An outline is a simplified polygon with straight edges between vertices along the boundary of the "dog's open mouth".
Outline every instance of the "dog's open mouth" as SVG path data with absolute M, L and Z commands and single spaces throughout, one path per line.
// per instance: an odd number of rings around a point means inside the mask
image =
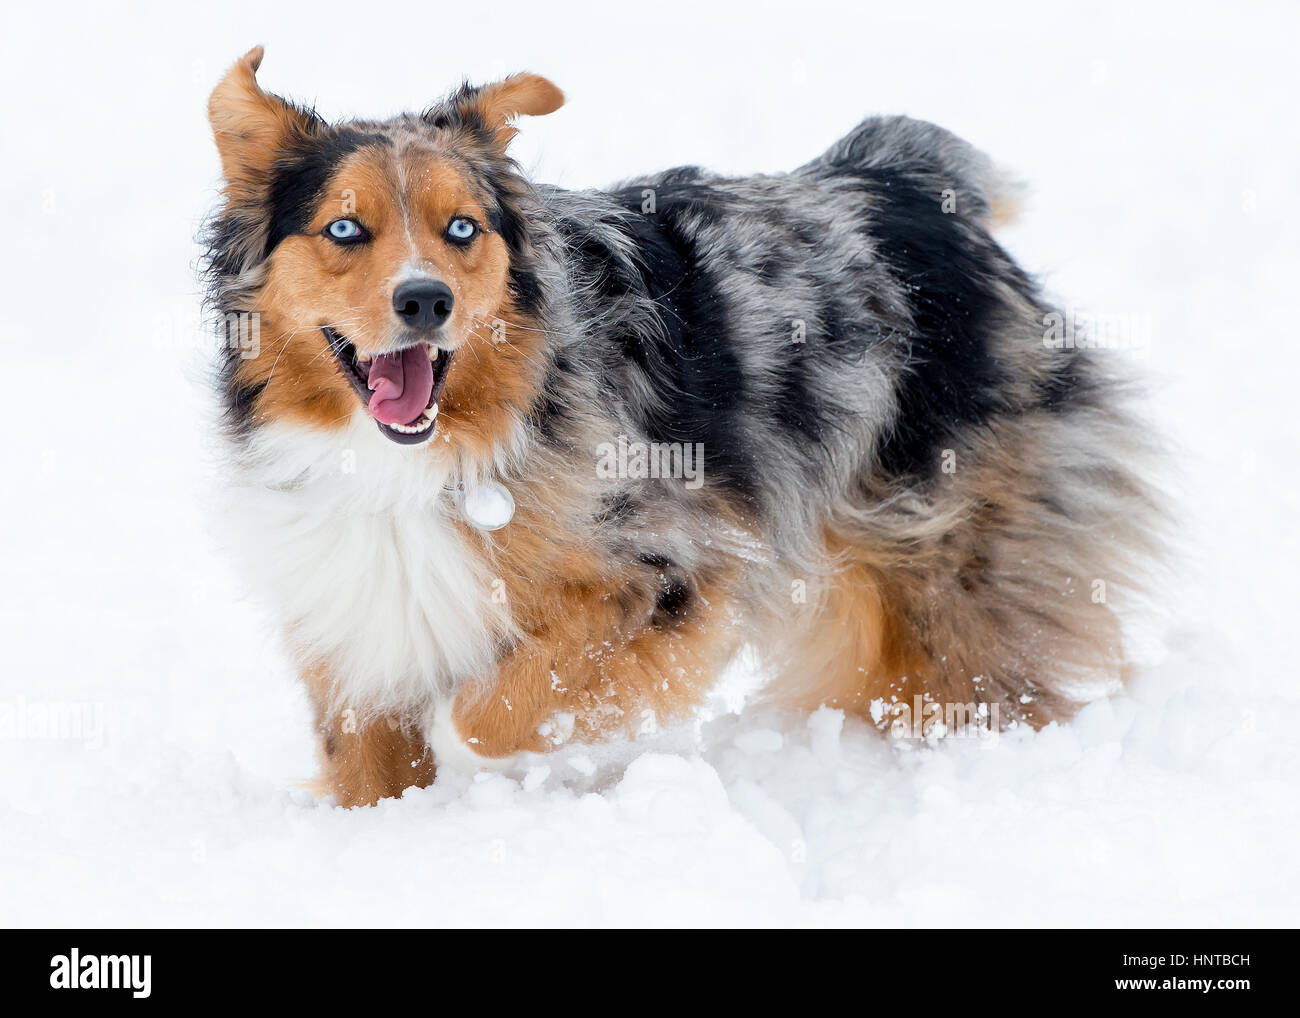
M 373 356 L 362 355 L 343 335 L 328 327 L 321 328 L 344 374 L 367 407 L 382 433 L 391 440 L 400 444 L 413 445 L 425 442 L 435 433 L 439 400 L 453 353 L 421 341 L 400 351 Z

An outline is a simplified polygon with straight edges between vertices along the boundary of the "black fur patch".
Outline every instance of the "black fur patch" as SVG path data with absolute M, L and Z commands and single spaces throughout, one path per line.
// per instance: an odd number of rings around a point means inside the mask
M 288 150 L 273 164 L 269 193 L 267 256 L 285 237 L 305 232 L 324 197 L 328 181 L 344 158 L 366 145 L 390 145 L 385 135 L 342 127 L 326 129 L 295 148 Z
M 619 523 L 634 515 L 637 511 L 636 500 L 629 492 L 616 492 L 602 496 L 600 509 L 595 516 L 595 521 L 598 525 Z
M 551 359 L 542 381 L 538 395 L 530 408 L 530 415 L 542 439 L 547 443 L 558 448 L 569 448 L 571 443 L 565 426 L 575 419 L 565 392 L 572 386 L 568 377 L 573 373 L 573 366 L 562 352 Z
M 783 395 L 771 406 L 770 411 L 777 422 L 785 430 L 813 443 L 819 443 L 828 422 L 828 416 L 820 398 L 811 384 L 807 345 L 790 343 L 790 352 L 782 366 Z
M 567 403 L 553 385 L 549 378 L 543 384 L 541 390 L 530 411 L 532 420 L 535 424 L 542 439 L 552 446 L 567 448 L 569 444 L 564 425 L 572 417 Z
M 514 203 L 513 197 L 519 186 L 511 187 L 507 175 L 512 171 L 502 167 L 486 173 L 484 182 L 492 193 L 495 205 L 490 213 L 491 227 L 499 234 L 510 253 L 510 290 L 515 306 L 520 312 L 530 315 L 540 315 L 545 305 L 545 292 L 529 257 L 529 234 L 525 215 Z
M 929 477 L 937 467 L 938 451 L 958 427 L 981 424 L 1000 408 L 1001 373 L 989 346 L 998 302 L 991 280 L 1010 279 L 1031 293 L 1032 285 L 1010 262 L 991 239 L 955 215 L 944 214 L 937 196 L 899 172 L 872 169 L 859 171 L 865 185 L 878 200 L 868 219 L 871 235 L 907 295 L 915 329 L 897 341 L 909 343 L 907 372 L 899 379 L 897 417 L 876 450 L 880 467 L 890 475 Z
M 245 436 L 251 433 L 255 425 L 254 406 L 266 385 L 264 381 L 246 385 L 239 384 L 236 379 L 236 372 L 240 357 L 237 352 L 229 351 L 220 369 L 222 374 L 222 388 L 225 398 L 225 424 L 232 434 L 239 436 Z
M 659 310 L 663 326 L 652 338 L 629 330 L 618 336 L 628 369 L 642 372 L 658 398 L 655 405 L 645 407 L 638 424 L 653 443 L 703 444 L 706 483 L 722 483 L 743 496 L 752 493 L 752 455 L 743 442 L 737 418 L 745 403 L 745 379 L 732 345 L 726 307 L 709 270 L 695 253 L 695 226 L 714 220 L 719 213 L 708 188 L 696 185 L 657 188 L 655 214 L 641 214 L 641 189 L 629 188 L 614 194 L 633 214 L 624 227 L 635 248 L 637 279 L 604 278 L 607 287 L 628 286 L 652 300 Z M 590 259 L 601 245 L 592 241 L 578 250 Z M 615 391 L 628 383 L 611 380 Z
M 474 101 L 482 90 L 482 86 L 476 86 L 467 81 L 462 81 L 461 85 L 443 100 L 425 110 L 421 116 L 423 121 L 433 127 L 443 129 L 463 127 L 490 137 L 491 132 L 479 111 Z
M 684 581 L 670 580 L 658 597 L 651 620 L 651 625 L 660 628 L 668 628 L 681 622 L 686 616 L 693 601 L 693 596 L 690 588 Z
M 201 239 L 207 247 L 207 253 L 205 270 L 211 290 L 215 287 L 215 281 L 225 277 L 237 276 L 242 269 L 237 252 L 243 235 L 250 229 L 250 224 L 230 214 L 228 210 L 223 210 L 224 214 L 214 217 L 207 222 Z M 236 309 L 222 307 L 217 309 L 223 312 L 231 311 Z

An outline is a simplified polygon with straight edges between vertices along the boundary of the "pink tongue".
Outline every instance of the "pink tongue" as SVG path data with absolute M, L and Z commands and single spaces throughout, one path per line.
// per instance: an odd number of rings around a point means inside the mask
M 415 423 L 429 403 L 432 395 L 434 371 L 425 346 L 420 344 L 400 352 L 375 356 L 372 361 L 368 376 L 368 387 L 373 391 L 368 406 L 373 416 L 382 423 L 408 425 Z

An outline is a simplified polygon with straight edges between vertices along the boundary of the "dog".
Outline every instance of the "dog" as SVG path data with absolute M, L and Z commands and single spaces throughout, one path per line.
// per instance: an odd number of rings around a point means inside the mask
M 788 708 L 836 707 L 886 727 L 893 705 L 973 703 L 1005 725 L 1043 726 L 1119 685 L 1128 671 L 1118 605 L 1140 598 L 1160 508 L 1145 474 L 1154 444 L 1127 408 L 1126 382 L 1099 351 L 1044 339 L 1055 307 L 990 234 L 1015 205 L 1016 190 L 984 154 L 940 127 L 903 117 L 870 117 L 817 158 L 786 174 L 731 178 L 680 167 L 604 191 L 572 191 L 531 182 L 507 152 L 519 118 L 552 114 L 565 100 L 557 86 L 532 73 L 459 89 L 419 114 L 333 124 L 259 86 L 260 46 L 237 61 L 212 92 L 208 111 L 226 183 L 205 235 L 209 304 L 220 321 L 259 342 L 224 342 L 215 372 L 228 465 L 221 514 L 251 590 L 268 603 L 310 695 L 319 732 L 323 792 L 345 807 L 368 804 L 432 782 L 438 762 L 477 767 L 689 716 L 741 648 L 753 648 L 770 678 L 760 697 Z

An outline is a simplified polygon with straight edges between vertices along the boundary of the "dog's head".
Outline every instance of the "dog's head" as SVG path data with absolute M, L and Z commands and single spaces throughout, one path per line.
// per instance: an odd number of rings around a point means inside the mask
M 422 444 L 435 433 L 439 411 L 464 441 L 490 444 L 508 416 L 525 406 L 536 380 L 539 288 L 527 226 L 532 191 L 506 152 L 518 116 L 551 113 L 563 103 L 561 91 L 543 77 L 524 73 L 484 87 L 465 87 L 420 115 L 329 125 L 319 116 L 262 90 L 255 76 L 263 54 L 259 46 L 235 63 L 210 96 L 209 114 L 226 182 L 224 205 L 215 219 L 209 255 L 222 312 L 258 315 L 258 356 L 231 357 L 227 381 L 230 403 L 248 422 L 282 417 L 316 427 L 339 426 L 363 404 L 385 436 L 400 444 Z

